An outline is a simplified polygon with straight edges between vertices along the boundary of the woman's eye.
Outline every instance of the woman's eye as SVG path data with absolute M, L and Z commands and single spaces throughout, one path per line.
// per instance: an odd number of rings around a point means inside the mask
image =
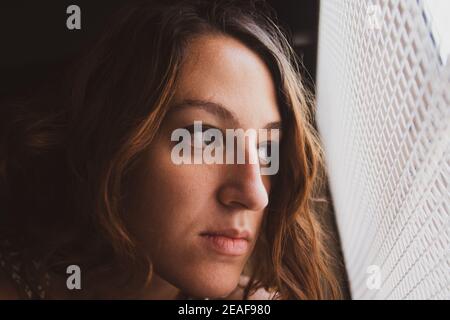
M 219 147 L 223 145 L 223 141 L 220 141 L 217 136 L 213 134 L 213 130 L 209 130 L 209 129 L 213 129 L 217 131 L 219 130 L 219 129 L 209 126 L 204 126 L 203 124 L 202 131 L 196 131 L 194 130 L 194 126 L 187 127 L 186 129 L 188 129 L 191 134 L 192 139 L 191 142 L 191 146 L 203 148 L 214 143 L 215 144 Z
M 203 148 L 208 145 L 215 141 L 211 141 L 206 135 L 205 132 L 195 132 L 193 135 L 192 145 L 195 147 L 199 147 Z
M 272 153 L 272 143 L 276 143 L 271 141 L 267 141 L 262 143 L 258 146 L 258 156 L 259 160 L 262 165 L 269 165 L 271 161 Z

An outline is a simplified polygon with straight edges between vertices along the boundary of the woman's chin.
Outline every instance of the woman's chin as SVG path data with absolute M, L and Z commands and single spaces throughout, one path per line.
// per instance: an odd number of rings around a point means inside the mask
M 181 289 L 189 296 L 193 297 L 215 299 L 225 298 L 235 291 L 238 285 L 239 281 L 239 276 L 238 276 L 226 281 L 225 278 L 220 279 L 216 279 L 213 281 L 209 279 L 197 279 L 195 284 L 190 283 L 185 286 L 179 286 L 182 287 L 186 287 L 186 290 Z
M 215 287 L 213 288 L 203 288 L 198 290 L 194 290 L 187 293 L 188 296 L 191 297 L 205 298 L 212 299 L 223 299 L 229 296 L 236 288 L 237 287 Z

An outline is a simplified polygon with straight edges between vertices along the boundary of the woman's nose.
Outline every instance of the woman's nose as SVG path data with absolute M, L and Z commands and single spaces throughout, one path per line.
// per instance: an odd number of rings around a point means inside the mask
M 260 170 L 260 166 L 258 162 L 255 164 L 245 160 L 245 164 L 226 164 L 226 179 L 220 189 L 218 194 L 219 200 L 225 206 L 233 208 L 242 208 L 253 211 L 259 211 L 264 209 L 268 204 L 268 192 L 264 183 Z

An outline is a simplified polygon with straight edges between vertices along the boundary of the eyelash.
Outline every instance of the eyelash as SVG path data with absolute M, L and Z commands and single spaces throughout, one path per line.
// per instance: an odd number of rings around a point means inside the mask
M 269 150 L 272 150 L 272 144 L 274 143 L 278 143 L 278 142 L 270 140 L 268 140 L 263 142 L 258 145 L 258 157 L 260 157 L 260 148 L 263 146 L 267 146 Z M 225 133 L 220 129 L 214 126 L 205 124 L 202 124 L 202 132 L 204 132 L 208 130 L 209 129 L 216 129 L 221 131 L 222 132 L 222 136 L 225 137 Z M 194 125 L 189 125 L 191 126 L 189 126 L 183 128 L 187 130 L 192 134 L 194 134 Z M 267 165 L 271 162 L 263 164 L 263 165 Z M 215 141 L 213 140 L 214 141 L 209 141 L 212 143 Z M 272 152 L 273 151 L 270 151 L 270 155 Z M 225 144 L 224 141 L 223 144 Z
M 217 129 L 221 131 L 220 129 L 211 125 L 203 124 L 202 122 L 202 130 L 203 128 L 202 132 L 204 132 L 209 129 Z M 187 129 L 191 134 L 194 133 L 194 125 L 191 125 L 186 127 L 183 129 Z

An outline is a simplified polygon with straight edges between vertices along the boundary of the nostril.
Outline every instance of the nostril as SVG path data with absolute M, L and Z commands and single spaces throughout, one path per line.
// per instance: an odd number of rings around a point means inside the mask
M 229 207 L 230 207 L 238 209 L 250 209 L 247 206 L 242 203 L 241 203 L 237 201 L 232 201 L 229 203 Z
M 263 185 L 259 186 L 233 184 L 229 184 L 224 186 L 220 189 L 218 194 L 219 200 L 222 204 L 228 207 L 236 209 L 244 209 L 248 210 L 257 211 L 264 209 L 268 204 L 268 195 Z

